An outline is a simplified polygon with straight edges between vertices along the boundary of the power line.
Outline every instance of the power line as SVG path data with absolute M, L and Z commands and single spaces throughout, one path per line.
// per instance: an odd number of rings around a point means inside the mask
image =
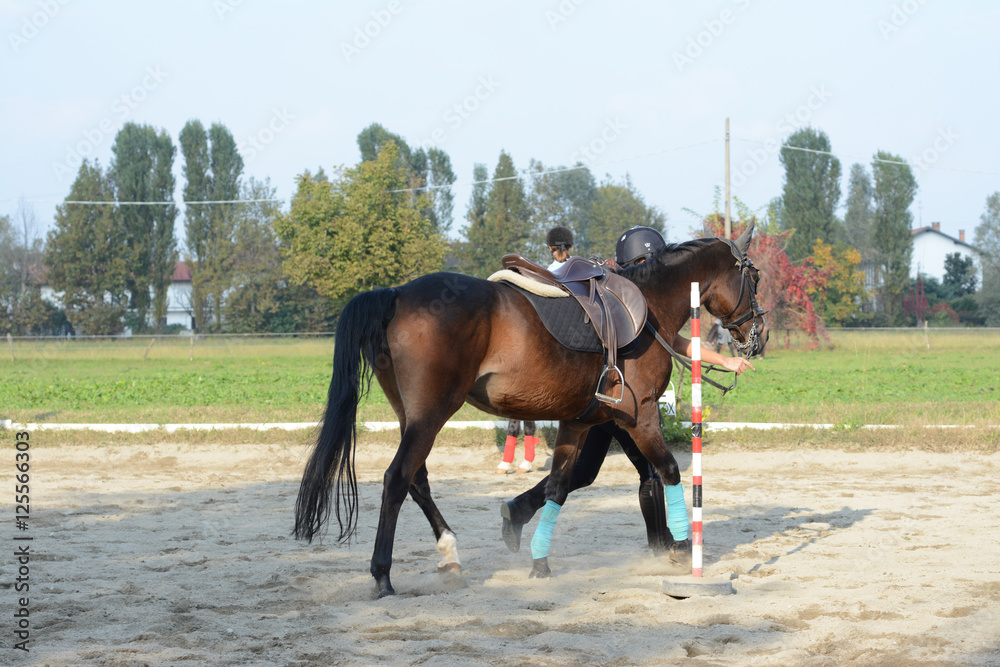
M 173 200 L 165 201 L 93 201 L 71 200 L 19 199 L 4 198 L 0 201 L 7 202 L 22 201 L 31 203 L 90 205 L 113 205 L 117 206 L 136 205 L 178 205 L 182 204 L 186 206 L 247 203 L 282 202 L 284 198 L 228 200 L 194 201 L 178 202 Z
M 719 143 L 725 140 L 718 138 L 669 148 L 595 163 L 537 171 L 526 169 L 513 176 L 384 191 L 388 193 L 399 193 L 429 191 L 464 186 L 470 186 L 537 177 L 560 173 L 609 165 L 672 153 L 697 147 Z M 144 205 L 180 205 L 189 206 L 258 203 L 274 203 L 285 202 L 288 198 L 275 198 L 178 202 L 173 200 L 165 201 L 97 201 L 11 198 L 0 198 L 0 202 L 19 202 L 53 204 L 135 206 Z M 907 166 L 916 166 L 904 161 L 890 160 L 845 154 L 839 155 L 833 152 L 786 145 L 782 145 L 779 150 L 791 150 L 851 159 Z M 946 167 L 931 165 L 918 165 L 922 168 L 956 172 L 998 176 L 1000 172 L 983 170 Z M 732 136 L 734 140 L 761 145 L 766 145 L 773 140 L 758 140 Z
M 870 158 L 872 163 L 873 162 L 906 166 L 918 166 L 923 169 L 935 169 L 945 171 L 949 171 L 990 175 L 1000 175 L 1000 172 L 992 171 L 944 167 L 926 164 L 914 165 L 905 161 L 895 160 L 889 160 L 878 158 Z M 832 152 L 793 146 L 782 145 L 780 150 L 793 150 L 810 153 L 828 155 L 834 157 L 842 157 L 849 158 L 853 160 L 867 160 L 867 157 L 851 155 L 839 155 Z M 769 141 L 756 140 L 737 137 L 733 137 L 734 139 L 748 143 L 752 143 L 766 145 Z
M 454 187 L 492 183 L 510 180 L 517 180 L 527 177 L 536 177 L 594 167 L 598 167 L 670 153 L 710 144 L 719 143 L 722 139 L 712 139 L 706 141 L 698 142 L 642 154 L 638 154 L 588 165 L 584 164 L 541 171 L 522 170 L 520 174 L 514 176 L 403 189 L 384 191 L 388 193 L 400 193 L 442 189 Z M 284 202 L 287 198 L 278 198 L 243 200 L 225 200 L 180 202 L 172 201 L 130 202 L 34 199 L 19 199 L 3 198 L 2 202 L 24 201 L 30 203 L 91 205 L 203 205 L 278 202 Z
M 586 169 L 655 156 L 710 144 L 719 143 L 722 139 L 712 139 L 710 140 L 679 146 L 643 154 L 639 154 L 592 164 L 581 164 L 570 167 L 564 167 L 541 171 L 522 170 L 520 174 L 513 176 L 432 186 L 427 186 L 385 191 L 389 193 L 399 193 L 441 189 L 460 186 L 484 184 L 510 180 L 519 180 L 525 177 L 536 177 L 577 170 Z

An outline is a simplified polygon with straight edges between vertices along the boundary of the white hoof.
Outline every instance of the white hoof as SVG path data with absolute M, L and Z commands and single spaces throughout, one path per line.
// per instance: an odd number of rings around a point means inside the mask
M 438 565 L 438 571 L 444 570 L 454 569 L 454 566 L 462 567 L 458 556 L 457 547 L 457 539 L 453 532 L 445 531 L 437 542 L 436 548 L 443 556 L 442 560 Z

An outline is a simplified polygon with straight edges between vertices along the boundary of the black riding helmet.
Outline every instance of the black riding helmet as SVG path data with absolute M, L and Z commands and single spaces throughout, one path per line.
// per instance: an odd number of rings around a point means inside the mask
M 556 226 L 549 230 L 546 239 L 546 245 L 553 247 L 559 247 L 567 251 L 573 244 L 573 235 L 569 227 L 561 226 Z
M 666 246 L 666 242 L 658 231 L 652 228 L 643 226 L 635 226 L 626 231 L 618 240 L 615 251 L 615 262 L 622 267 L 632 266 L 642 260 L 648 260 L 658 250 Z

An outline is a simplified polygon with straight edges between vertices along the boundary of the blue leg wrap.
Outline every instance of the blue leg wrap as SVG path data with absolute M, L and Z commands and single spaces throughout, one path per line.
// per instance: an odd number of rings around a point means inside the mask
M 534 559 L 543 558 L 549 556 L 550 545 L 556 522 L 561 506 L 551 500 L 547 500 L 545 505 L 542 510 L 540 520 L 531 542 L 531 551 Z
M 679 541 L 687 539 L 690 525 L 684 497 L 684 492 L 682 483 L 677 485 L 664 487 L 667 510 L 668 527 L 674 539 Z

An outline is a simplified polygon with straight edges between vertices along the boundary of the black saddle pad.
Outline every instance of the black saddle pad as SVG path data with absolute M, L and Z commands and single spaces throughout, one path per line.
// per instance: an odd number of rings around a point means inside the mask
M 603 353 L 604 348 L 592 324 L 585 320 L 585 312 L 576 299 L 571 296 L 561 297 L 544 297 L 534 294 L 515 285 L 504 282 L 504 284 L 525 296 L 532 305 L 549 333 L 563 346 L 574 351 Z

